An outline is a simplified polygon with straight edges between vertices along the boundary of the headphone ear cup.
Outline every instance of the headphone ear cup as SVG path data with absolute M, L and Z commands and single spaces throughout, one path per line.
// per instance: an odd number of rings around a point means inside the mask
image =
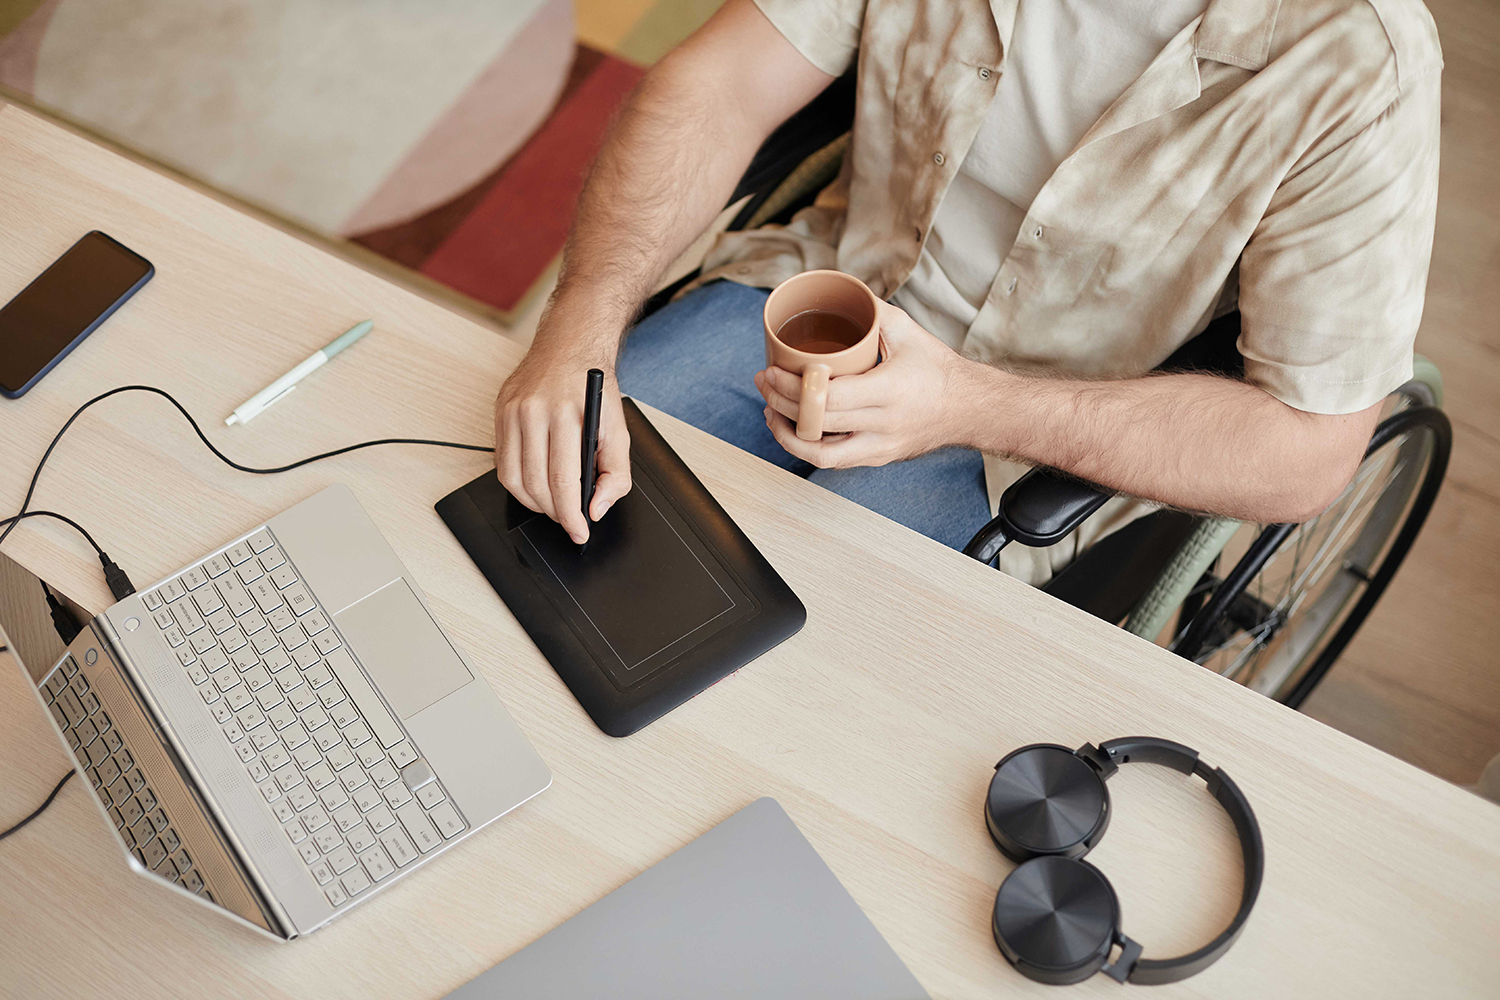
M 1103 968 L 1120 933 L 1120 913 L 1117 896 L 1103 873 L 1085 860 L 1045 855 L 1023 863 L 1008 876 L 997 893 L 991 927 L 998 946 L 1012 966 L 1032 980 L 1061 985 L 1080 982 Z
M 1088 853 L 1106 831 L 1111 811 L 1108 791 L 1099 772 L 1071 749 L 1054 744 L 1035 744 L 1017 749 L 1000 761 L 989 787 L 985 807 L 986 825 L 994 842 L 1006 856 L 1018 862 L 1052 854 L 1075 859 Z

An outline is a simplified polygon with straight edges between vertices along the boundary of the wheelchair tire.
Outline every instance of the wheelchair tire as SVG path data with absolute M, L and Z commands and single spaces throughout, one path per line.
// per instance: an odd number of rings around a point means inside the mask
M 1301 525 L 1242 526 L 1241 536 L 1252 536 L 1232 570 L 1220 581 L 1210 570 L 1184 603 L 1179 622 L 1186 622 L 1170 647 L 1178 653 L 1294 708 L 1299 707 L 1344 650 L 1390 582 L 1423 525 L 1441 485 L 1451 449 L 1451 424 L 1438 406 L 1442 384 L 1433 365 L 1419 366 L 1415 378 L 1398 390 L 1348 488 L 1325 512 Z

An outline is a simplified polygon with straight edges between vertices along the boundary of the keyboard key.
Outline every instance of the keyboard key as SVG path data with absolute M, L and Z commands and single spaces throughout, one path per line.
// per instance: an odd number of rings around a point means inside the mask
M 299 711 L 299 717 L 309 731 L 313 731 L 327 724 L 329 720 L 327 714 L 320 705 L 316 703 L 316 696 L 309 696 L 313 699 L 304 710 Z M 295 708 L 298 699 L 292 698 L 292 702 Z
M 322 763 L 322 758 L 320 753 L 312 743 L 306 743 L 292 748 L 292 755 L 299 768 L 304 772 Z
M 215 672 L 229 665 L 228 656 L 221 650 L 215 647 L 206 651 L 201 657 L 201 661 L 207 670 L 211 673 Z
M 311 872 L 316 880 L 321 884 L 329 884 L 333 879 L 333 872 L 326 862 L 320 860 L 311 865 Z
M 162 606 L 162 601 L 155 591 L 143 594 L 143 601 L 148 611 L 154 611 Z
M 394 868 L 382 848 L 378 844 L 357 856 L 359 860 L 372 881 L 378 882 L 392 873 Z
M 308 743 L 309 737 L 305 729 L 299 723 L 288 727 L 280 733 L 281 737 L 289 749 L 295 750 Z
M 158 591 L 164 601 L 171 603 L 182 597 L 186 592 L 176 578 L 162 585 Z
M 250 740 L 255 749 L 262 751 L 266 750 L 273 746 L 278 745 L 277 736 L 274 730 L 268 726 L 263 726 L 250 732 Z
M 82 696 L 80 700 L 83 708 L 89 715 L 93 715 L 99 712 L 101 706 L 93 692 L 88 692 Z
M 366 775 L 358 766 L 346 768 L 339 773 L 340 782 L 346 790 L 352 793 L 356 790 L 369 784 Z
M 395 781 L 398 776 L 396 770 L 388 761 L 381 760 L 369 766 L 369 774 L 378 786 L 384 787 Z
M 303 675 L 308 684 L 316 690 L 327 684 L 333 680 L 333 674 L 324 663 L 316 663 L 303 670 Z
M 278 800 L 281 796 L 281 792 L 278 786 L 275 782 L 268 781 L 260 786 L 260 791 L 264 799 L 269 803 Z
M 78 740 L 81 745 L 86 747 L 96 739 L 98 735 L 97 731 L 92 721 L 86 718 L 79 723 L 75 730 Z
M 289 839 L 294 845 L 303 844 L 307 841 L 308 835 L 300 821 L 294 817 L 282 826 Z M 298 849 L 305 861 L 311 862 L 316 859 L 316 852 L 309 852 L 305 849 Z M 308 853 L 313 853 L 315 857 L 308 859 Z
M 338 831 L 332 825 L 328 825 L 313 835 L 313 841 L 323 854 L 328 854 L 342 846 L 343 841 Z
M 233 654 L 247 645 L 247 640 L 242 630 L 236 626 L 219 637 L 220 644 L 228 653 Z
M 303 776 L 296 768 L 286 767 L 275 772 L 275 778 L 278 786 L 281 790 L 290 794 L 291 790 L 303 783 Z
M 159 833 L 169 825 L 168 819 L 160 808 L 158 808 L 148 813 L 147 818 L 155 830 Z
M 255 692 L 256 699 L 263 709 L 268 711 L 272 708 L 283 704 L 285 699 L 278 687 L 274 685 L 268 685 Z
M 269 674 L 259 663 L 243 671 L 242 676 L 253 692 L 265 686 L 271 684 L 271 678 Z
M 85 756 L 90 766 L 97 767 L 111 758 L 110 752 L 105 744 L 101 741 L 95 741 L 86 748 Z
M 430 810 L 428 816 L 434 822 L 444 838 L 450 839 L 456 836 L 465 829 L 465 825 L 450 802 L 443 802 Z
M 337 728 L 330 725 L 326 725 L 312 732 L 313 742 L 326 753 L 342 741 Z
M 196 870 L 190 870 L 184 875 L 180 879 L 182 885 L 191 892 L 198 893 L 203 890 L 204 884 L 201 877 Z
M 212 706 L 211 710 L 216 723 L 222 726 L 228 724 L 233 718 L 233 711 L 226 703 L 220 702 Z
M 368 812 L 366 819 L 374 832 L 379 834 L 388 829 L 396 823 L 394 815 L 387 807 L 382 804 Z
M 412 802 L 412 796 L 403 784 L 394 782 L 383 788 L 382 794 L 389 806 L 395 809 Z
M 216 587 L 203 587 L 193 593 L 193 601 L 202 615 L 208 616 L 224 610 L 225 606 L 224 602 Z
M 233 671 L 229 670 L 221 670 L 213 675 L 214 681 L 219 690 L 226 693 L 231 689 L 238 687 L 241 683 L 239 675 Z
M 115 763 L 120 769 L 122 773 L 128 771 L 133 768 L 134 764 L 133 759 L 128 750 L 122 748 L 112 753 L 112 758 Z M 105 748 L 108 749 L 107 743 Z
M 235 620 L 229 608 L 221 607 L 207 614 L 206 618 L 212 630 L 216 635 L 227 631 L 235 626 Z
M 291 657 L 286 651 L 278 646 L 273 648 L 262 654 L 262 659 L 270 672 L 276 674 L 283 670 L 291 664 Z M 293 682 L 289 684 L 283 680 L 283 689 L 289 689 L 302 682 L 298 673 L 294 672 L 290 675 Z
M 414 802 L 409 801 L 395 810 L 397 817 L 405 831 L 422 853 L 428 853 L 441 845 L 442 838 L 420 807 Z
M 355 721 L 344 728 L 344 736 L 351 746 L 357 748 L 370 744 L 368 752 L 371 759 L 366 761 L 364 752 L 358 754 L 362 762 L 368 764 L 383 757 L 380 748 L 373 744 L 371 733 L 362 721 Z
M 266 720 L 264 713 L 256 706 L 252 704 L 235 714 L 243 730 L 249 731 L 264 724 Z
M 174 625 L 163 633 L 170 646 L 174 649 L 186 643 L 186 638 L 180 629 Z
M 418 759 L 417 755 L 409 743 L 403 742 L 389 748 L 389 753 L 392 760 L 398 768 L 403 768 L 410 764 Z
M 306 810 L 302 811 L 302 821 L 310 833 L 314 833 L 329 825 L 330 820 L 327 814 L 320 805 L 315 804 Z
M 64 731 L 73 745 L 77 745 L 77 738 L 72 729 L 70 724 L 60 704 L 54 703 L 48 707 L 59 729 Z
M 155 870 L 161 863 L 167 859 L 169 853 L 159 840 L 154 839 L 141 848 L 146 864 L 150 869 Z
M 112 806 L 117 809 L 124 806 L 125 802 L 133 797 L 131 789 L 127 780 L 114 783 L 108 790 Z M 147 809 L 154 807 L 154 801 L 152 806 L 146 806 Z
M 110 730 L 112 723 L 107 713 L 100 711 L 95 713 L 91 713 L 91 720 L 96 727 L 99 733 L 104 734 Z M 111 744 L 111 750 L 117 750 L 118 746 Z
M 291 706 L 285 703 L 281 703 L 267 710 L 266 715 L 276 730 L 283 730 L 296 723 L 297 717 Z
M 161 833 L 160 838 L 163 844 L 169 852 L 176 852 L 181 845 L 180 841 L 174 830 L 170 826 L 166 830 Z
M 322 790 L 319 794 L 319 798 L 325 808 L 332 810 L 336 809 L 350 802 L 349 796 L 341 785 L 333 784 Z
M 207 575 L 200 567 L 193 567 L 183 572 L 179 578 L 188 591 L 193 591 L 204 585 L 208 579 Z
M 431 809 L 444 801 L 445 796 L 441 788 L 437 783 L 433 782 L 417 790 L 416 794 L 417 800 L 426 808 Z
M 256 582 L 265 578 L 265 574 L 256 561 L 251 561 L 237 567 L 236 573 L 239 579 L 248 587 Z M 254 596 L 254 590 L 251 595 Z
M 205 627 L 205 619 L 193 601 L 180 601 L 172 606 L 172 615 L 178 626 L 184 634 L 190 634 Z
M 353 851 L 358 855 L 362 854 L 377 844 L 376 838 L 367 825 L 362 822 L 356 822 L 356 824 L 346 829 L 346 839 Z
M 347 803 L 335 809 L 331 813 L 334 823 L 340 831 L 346 832 L 361 824 L 361 818 L 358 809 L 351 803 Z
M 355 804 L 362 812 L 367 812 L 382 804 L 383 798 L 372 783 L 367 782 L 352 792 L 352 797 Z
M 393 828 L 380 835 L 380 841 L 394 863 L 398 867 L 403 867 L 415 860 L 418 856 L 417 852 L 410 840 L 404 832 L 397 828 Z
M 116 830 L 121 829 L 124 825 L 124 820 L 117 808 L 111 806 L 108 810 L 108 814 Z
M 119 807 L 127 827 L 132 827 L 145 816 L 146 810 L 134 799 L 129 799 Z
M 431 782 L 435 781 L 435 774 L 425 760 L 418 759 L 402 767 L 400 773 L 403 781 L 410 790 L 414 791 Z
M 279 633 L 296 624 L 296 617 L 287 607 L 283 606 L 268 612 L 266 616 L 272 627 Z
M 163 607 L 152 615 L 153 620 L 161 630 L 166 630 L 174 625 L 176 620 L 173 615 L 171 609 Z
M 331 749 L 327 755 L 327 763 L 336 771 L 340 771 L 354 763 L 355 758 L 351 749 L 341 744 Z
M 240 541 L 229 547 L 224 553 L 233 565 L 237 566 L 252 558 L 253 551 L 246 541 Z
M 268 628 L 264 627 L 264 621 L 261 620 L 262 627 L 250 635 L 251 644 L 257 653 L 262 656 L 278 646 L 278 640 L 274 633 Z M 249 633 L 253 630 L 246 628 L 246 632 Z
M 247 763 L 252 760 L 257 756 L 256 748 L 248 741 L 241 741 L 235 745 L 236 753 L 242 762 Z
M 146 786 L 146 780 L 139 770 L 133 770 L 126 775 L 126 780 L 131 789 L 139 793 L 146 793 L 150 791 Z
M 327 629 L 328 621 L 320 610 L 315 609 L 302 616 L 300 620 L 302 626 L 308 635 L 315 636 Z
M 273 807 L 273 811 L 280 822 L 285 823 L 291 820 L 295 815 L 295 810 L 289 802 L 285 800 L 279 800 Z
M 263 569 L 269 572 L 285 565 L 285 559 L 279 549 L 270 548 L 260 553 L 259 561 Z
M 283 604 L 282 595 L 268 578 L 262 577 L 247 585 L 246 589 L 262 613 L 266 613 Z
M 204 570 L 210 578 L 218 578 L 230 570 L 231 564 L 223 554 L 217 554 L 206 560 L 203 565 Z
M 112 758 L 106 758 L 104 762 L 99 765 L 97 769 L 102 787 L 108 787 L 121 777 L 121 771 Z
M 155 810 L 157 805 L 157 801 L 153 791 L 148 787 L 142 787 L 136 796 L 136 799 L 144 811 L 149 812 Z
M 283 590 L 297 582 L 297 574 L 288 566 L 284 564 L 268 572 L 269 578 L 276 587 Z
M 287 791 L 286 797 L 295 810 L 301 812 L 316 805 L 316 797 L 310 788 L 303 786 Z
M 319 654 L 315 646 L 302 640 L 301 632 L 299 628 L 296 632 L 297 641 L 292 653 L 292 658 L 299 668 L 305 671 L 318 662 Z M 292 631 L 283 634 L 284 641 L 292 637 Z
M 315 765 L 304 770 L 305 777 L 315 790 L 319 790 L 333 783 L 335 779 L 333 772 L 324 761 L 319 760 Z
M 255 667 L 260 665 L 259 657 L 250 646 L 246 645 L 237 648 L 231 655 L 230 659 L 236 670 L 243 674 Z
M 189 637 L 189 643 L 194 652 L 200 656 L 212 649 L 217 649 L 215 636 L 211 627 L 207 629 L 201 629 Z
M 245 734 L 240 726 L 233 722 L 228 725 L 223 727 L 223 731 L 226 738 L 230 743 L 234 743 L 243 739 Z
M 346 699 L 341 687 L 336 683 L 331 683 L 316 690 L 320 701 L 325 708 L 332 709 Z
M 196 662 L 196 655 L 190 646 L 184 646 L 176 651 L 177 657 L 181 665 L 185 667 Z
M 237 711 L 252 703 L 253 697 L 245 687 L 238 686 L 225 693 L 225 699 L 233 710 Z
M 272 547 L 273 541 L 269 533 L 266 529 L 262 528 L 254 532 L 247 540 L 254 552 L 264 552 Z
M 216 686 L 212 685 L 204 685 L 198 689 L 201 697 L 206 704 L 212 705 L 220 701 L 220 694 Z
M 371 883 L 364 873 L 362 869 L 356 866 L 341 877 L 340 884 L 351 897 L 370 887 Z
M 341 846 L 327 855 L 325 859 L 336 873 L 341 874 L 356 866 L 356 860 L 347 847 Z
M 302 583 L 294 583 L 283 591 L 282 594 L 288 607 L 299 616 L 314 610 L 316 606 L 311 596 Z
M 312 641 L 319 653 L 326 654 L 339 647 L 340 641 L 336 633 L 330 630 L 326 630 L 312 637 Z
M 235 575 L 230 574 L 217 581 L 216 586 L 225 603 L 233 615 L 237 617 L 248 612 L 255 610 L 255 604 L 243 586 Z
M 300 711 L 308 707 L 316 701 L 316 696 L 304 684 L 299 673 L 295 670 L 284 669 L 280 672 L 273 674 L 277 681 L 279 689 L 285 692 L 294 709 Z
M 388 747 L 402 740 L 402 733 L 394 718 L 387 709 L 345 648 L 340 648 L 330 653 L 324 662 L 337 677 L 348 696 L 358 708 L 366 723 L 383 746 Z

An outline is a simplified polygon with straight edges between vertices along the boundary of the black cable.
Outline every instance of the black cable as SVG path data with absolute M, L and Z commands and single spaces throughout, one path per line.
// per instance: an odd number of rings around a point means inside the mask
M 6 830 L 0 833 L 1 842 L 27 825 L 48 808 L 67 782 L 77 771 L 69 770 L 58 782 L 43 802 L 30 814 L 23 819 Z
M 107 556 L 94 539 L 90 533 L 77 522 L 68 517 L 52 511 L 44 510 L 36 510 L 0 520 L 0 525 L 12 524 L 22 519 L 31 517 L 44 516 L 50 517 L 63 522 L 69 525 L 80 533 L 91 546 L 102 558 Z
M 55 629 L 64 645 L 70 645 L 82 630 L 82 626 L 69 608 L 58 600 L 46 583 L 39 580 L 48 605 Z
M 62 437 L 83 412 L 105 399 L 124 392 L 139 391 L 153 393 L 167 400 L 187 421 L 203 444 L 220 460 L 237 471 L 263 475 L 282 473 L 314 462 L 371 447 L 395 444 L 410 444 L 486 452 L 491 451 L 492 447 L 429 439 L 401 438 L 386 438 L 362 442 L 314 455 L 278 467 L 258 468 L 238 463 L 223 453 L 205 434 L 196 420 L 179 401 L 161 388 L 142 385 L 127 385 L 114 388 L 92 398 L 75 410 L 51 441 L 33 472 L 19 513 L 13 517 L 0 520 L 5 526 L 0 536 L 1 545 L 21 519 L 44 512 L 30 512 L 29 507 L 43 469 Z M 117 601 L 136 591 L 127 576 L 76 522 L 56 514 L 45 513 L 71 524 L 84 534 L 99 555 L 105 577 Z

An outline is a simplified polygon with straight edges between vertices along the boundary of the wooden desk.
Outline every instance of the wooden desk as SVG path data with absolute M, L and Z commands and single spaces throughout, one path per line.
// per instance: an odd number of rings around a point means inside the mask
M 1018 744 L 1151 733 L 1193 745 L 1235 777 L 1256 807 L 1269 854 L 1261 901 L 1236 949 L 1205 974 L 1152 996 L 1492 996 L 1500 992 L 1500 809 L 658 414 L 660 428 L 808 605 L 808 626 L 797 636 L 632 739 L 613 741 L 596 730 L 433 513 L 432 502 L 486 467 L 486 456 L 412 447 L 364 452 L 271 478 L 237 474 L 210 457 L 162 400 L 127 396 L 104 403 L 77 423 L 44 472 L 36 503 L 77 517 L 142 586 L 332 482 L 348 482 L 424 587 L 441 624 L 481 668 L 557 776 L 552 788 L 465 845 L 318 934 L 285 946 L 262 940 L 127 873 L 81 786 L 71 785 L 42 819 L 0 847 L 0 993 L 30 997 L 440 997 L 763 794 L 779 800 L 934 997 L 1063 996 L 1008 969 L 989 936 L 992 894 L 1011 867 L 988 841 L 979 810 L 994 762 Z M 265 465 L 382 434 L 490 440 L 492 394 L 521 353 L 516 345 L 351 265 L 12 108 L 0 112 L 0 287 L 7 296 L 90 227 L 111 233 L 156 262 L 156 280 L 20 403 L 0 400 L 0 510 L 15 510 L 36 457 L 78 403 L 110 386 L 141 381 L 173 391 L 236 458 Z M 1188 950 L 1215 934 L 1234 908 L 1240 871 L 1231 826 L 1196 781 L 1156 768 L 1126 768 L 1112 782 L 1117 815 L 1093 859 L 1119 889 L 1129 931 L 1156 957 Z M 0 816 L 23 816 L 69 765 L 15 669 L 0 668 Z M 13 534 L 4 551 L 90 609 L 110 603 L 95 558 L 67 528 L 31 520 Z M 368 315 L 377 331 L 247 428 L 218 425 L 227 411 L 337 331 Z M 1070 995 L 1119 996 L 1115 983 L 1098 977 Z

